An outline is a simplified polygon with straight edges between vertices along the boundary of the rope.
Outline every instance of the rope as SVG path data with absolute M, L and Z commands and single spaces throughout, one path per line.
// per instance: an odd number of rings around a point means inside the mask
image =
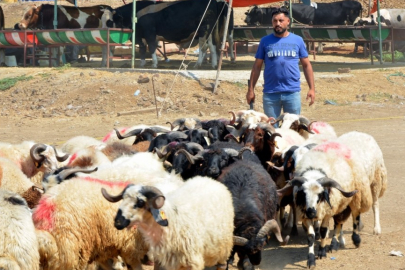
M 394 84 L 399 84 L 395 82 L 390 79 L 390 77 L 396 76 L 403 77 L 405 78 L 405 74 L 401 72 L 398 72 L 391 74 L 386 77 L 388 81 Z M 405 82 L 404 85 L 405 87 Z
M 210 0 L 205 10 L 201 20 L 188 47 L 182 61 L 178 70 L 175 75 L 168 91 L 167 92 L 167 96 L 162 103 L 158 113 L 159 117 L 161 114 L 161 112 L 166 102 L 166 101 L 170 95 L 174 84 L 176 79 L 180 73 L 181 70 L 187 70 L 188 66 L 193 61 L 191 60 L 186 64 L 184 63 L 185 61 L 192 44 L 205 16 L 205 15 L 212 0 Z M 216 26 L 223 11 L 225 7 L 225 5 L 229 5 L 225 1 L 221 11 L 214 25 L 211 30 L 210 34 L 207 37 L 211 35 Z M 204 43 L 202 47 L 204 47 L 208 40 L 207 38 Z

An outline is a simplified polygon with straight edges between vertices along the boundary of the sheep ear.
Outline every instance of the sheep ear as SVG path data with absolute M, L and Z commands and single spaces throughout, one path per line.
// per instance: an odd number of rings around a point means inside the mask
M 156 222 L 160 225 L 166 227 L 168 226 L 168 221 L 165 214 L 163 210 L 159 209 L 151 208 L 151 212 Z
M 329 193 L 327 189 L 324 189 L 323 194 L 324 197 L 326 202 L 328 203 L 331 209 L 332 209 L 332 207 L 330 201 Z

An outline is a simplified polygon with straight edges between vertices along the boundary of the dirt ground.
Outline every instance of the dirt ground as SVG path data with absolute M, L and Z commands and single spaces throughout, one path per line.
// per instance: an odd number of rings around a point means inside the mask
M 130 71 L 126 69 L 111 71 L 98 70 L 90 68 L 0 68 L 0 80 L 25 75 L 30 80 L 18 82 L 14 87 L 0 92 L 0 141 L 16 143 L 26 140 L 31 140 L 59 145 L 71 137 L 78 135 L 87 135 L 101 138 L 114 127 L 135 125 L 140 123 L 164 125 L 166 121 L 186 116 L 207 119 L 229 117 L 228 110 L 248 109 L 245 100 L 246 85 L 240 82 L 222 81 L 217 96 L 205 88 L 213 80 L 196 80 L 168 73 L 160 72 L 155 82 L 155 91 L 158 98 L 158 107 L 163 108 L 160 117 L 155 116 L 152 80 L 144 84 L 136 83 L 140 75 L 150 78 L 156 73 Z M 347 247 L 316 263 L 323 269 L 405 269 L 404 257 L 394 257 L 389 255 L 390 251 L 395 250 L 405 251 L 405 238 L 403 232 L 405 205 L 402 184 L 405 180 L 403 162 L 405 150 L 405 67 L 377 66 L 366 64 L 341 64 L 346 67 L 353 67 L 350 74 L 338 74 L 336 71 L 339 64 L 324 63 L 314 64 L 316 81 L 316 104 L 309 108 L 302 93 L 303 109 L 302 113 L 312 120 L 328 121 L 334 126 L 338 134 L 354 130 L 365 132 L 374 136 L 382 148 L 389 175 L 388 189 L 381 201 L 381 223 L 383 232 L 381 236 L 372 235 L 373 219 L 371 210 L 362 217 L 366 228 L 361 232 L 362 246 L 356 250 L 350 240 L 350 221 L 345 227 Z M 288 246 L 280 247 L 273 241 L 264 250 L 262 263 L 258 269 L 305 269 L 307 256 L 307 240 L 301 228 L 299 236 L 293 237 Z M 134 111 L 152 107 L 150 112 L 141 112 L 117 117 L 118 113 Z M 262 112 L 260 86 L 257 91 L 256 109 Z M 141 93 L 137 96 L 132 95 L 138 88 Z M 336 103 L 338 105 L 324 105 L 327 101 Z M 327 66 L 331 71 L 324 71 L 323 65 Z M 224 70 L 223 74 L 236 71 Z M 307 89 L 303 81 L 303 89 Z
M 86 135 L 101 138 L 113 128 L 138 124 L 162 124 L 184 116 L 205 119 L 229 117 L 228 111 L 249 108 L 245 101 L 247 75 L 239 75 L 243 71 L 249 71 L 253 62 L 253 55 L 239 55 L 235 66 L 225 59 L 222 76 L 235 74 L 232 79 L 222 80 L 217 94 L 213 94 L 207 87 L 212 83 L 212 79 L 197 80 L 170 72 L 169 68 L 177 70 L 182 57 L 174 56 L 170 63 L 162 63 L 163 70 L 136 70 L 116 68 L 108 71 L 94 68 L 99 65 L 96 58 L 93 62 L 55 68 L 0 68 L 0 87 L 3 80 L 24 76 L 27 80 L 18 82 L 8 90 L 0 90 L 0 141 L 15 143 L 27 140 L 59 145 L 75 135 Z M 357 250 L 351 242 L 351 222 L 345 224 L 346 248 L 317 261 L 318 269 L 405 269 L 405 258 L 388 255 L 393 250 L 405 251 L 405 237 L 403 231 L 405 220 L 405 197 L 402 185 L 405 181 L 404 159 L 405 153 L 405 63 L 381 65 L 377 63 L 373 66 L 359 54 L 354 55 L 352 45 L 331 44 L 327 46 L 324 54 L 311 59 L 315 71 L 316 103 L 310 108 L 305 100 L 306 84 L 302 78 L 302 114 L 313 120 L 326 121 L 333 125 L 338 135 L 355 130 L 373 135 L 382 149 L 389 176 L 388 189 L 380 203 L 382 236 L 372 235 L 373 215 L 371 210 L 362 216 L 365 227 L 361 233 L 362 245 Z M 292 237 L 288 246 L 280 247 L 274 240 L 264 249 L 262 264 L 255 269 L 305 269 L 308 251 L 306 237 L 300 227 L 298 237 Z M 261 86 L 257 86 L 255 109 L 261 112 Z M 114 67 L 129 66 L 129 61 L 115 61 Z M 351 73 L 337 73 L 338 68 L 351 68 Z M 139 76 L 147 77 L 151 80 L 146 83 L 138 83 Z M 155 93 L 158 109 L 162 108 L 160 116 L 155 115 Z M 140 95 L 134 96 L 135 90 L 140 90 Z M 382 5 L 393 3 L 387 0 Z M 398 5 L 405 2 L 397 0 Z M 128 115 L 121 115 L 126 112 L 132 113 Z M 156 76 L 152 83 L 152 75 Z

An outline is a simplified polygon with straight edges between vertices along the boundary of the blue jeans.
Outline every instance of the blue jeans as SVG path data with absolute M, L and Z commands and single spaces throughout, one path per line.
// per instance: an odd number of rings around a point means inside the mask
M 263 106 L 264 112 L 268 117 L 272 117 L 277 118 L 281 113 L 281 108 L 285 114 L 286 112 L 299 115 L 301 111 L 301 97 L 300 92 L 285 92 L 283 93 L 263 93 Z

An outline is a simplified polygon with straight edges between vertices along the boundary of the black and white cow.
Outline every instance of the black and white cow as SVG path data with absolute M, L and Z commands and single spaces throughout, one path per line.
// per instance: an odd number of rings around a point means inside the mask
M 310 6 L 302 4 L 292 4 L 292 16 L 294 19 L 294 21 L 304 24 L 319 25 L 349 25 L 353 24 L 356 19 L 360 16 L 362 10 L 362 6 L 360 2 L 349 0 L 344 1 L 340 1 L 329 3 L 311 3 Z
M 405 28 L 405 9 L 381 9 L 380 12 L 380 17 L 381 25 L 384 26 L 390 26 L 402 28 Z M 367 17 L 363 18 L 358 17 L 354 22 L 354 25 L 378 25 L 377 18 L 378 20 L 378 13 L 374 12 Z
M 101 17 L 105 9 L 111 7 L 107 5 L 100 5 L 85 7 L 80 7 L 57 5 L 57 29 L 70 29 L 93 28 L 99 28 L 101 25 Z M 43 4 L 38 7 L 34 5 L 29 8 L 24 12 L 23 16 L 18 25 L 21 30 L 30 29 L 54 29 L 53 21 L 54 19 L 54 5 L 47 4 Z M 75 50 L 76 54 L 79 50 Z
M 259 7 L 255 5 L 246 12 L 245 13 L 246 16 L 244 22 L 249 26 L 271 25 L 272 25 L 272 13 L 278 9 L 273 7 L 263 8 L 259 8 Z
M 380 21 L 382 26 L 391 26 L 395 28 L 405 28 L 405 9 L 380 9 Z M 353 24 L 356 26 L 361 26 L 370 25 L 374 26 L 378 25 L 378 13 L 374 12 L 367 17 L 362 18 L 358 17 Z M 399 50 L 397 51 L 405 52 L 405 40 L 394 41 L 394 50 Z M 357 52 L 357 47 L 361 44 L 356 44 L 355 48 L 355 52 Z M 375 45 L 376 47 L 372 49 L 377 49 L 378 45 Z
M 341 25 L 352 24 L 361 13 L 362 7 L 360 3 L 356 1 L 347 0 L 345 1 L 340 1 L 329 3 L 311 3 L 311 5 L 297 4 L 292 4 L 292 15 L 294 22 L 303 24 L 316 25 Z M 272 25 L 272 13 L 275 8 L 260 8 L 254 7 L 244 14 L 246 14 L 245 22 L 249 25 Z M 322 53 L 322 46 L 318 46 L 318 52 Z
M 224 25 L 223 20 L 227 13 L 226 4 L 207 0 L 182 0 L 184 1 L 161 2 L 143 1 L 137 2 L 137 19 L 135 43 L 140 45 L 140 50 L 142 66 L 145 64 L 146 46 L 143 41 L 147 44 L 152 55 L 152 67 L 157 67 L 157 57 L 156 55 L 157 41 L 165 41 L 178 44 L 189 42 L 195 34 L 200 46 L 200 54 L 196 65 L 201 66 L 207 46 L 209 46 L 211 53 L 213 67 L 217 66 L 217 56 L 216 49 L 214 44 L 220 44 L 220 27 Z M 132 3 L 118 8 L 112 11 L 113 15 L 113 20 L 107 21 L 107 27 L 132 28 Z M 216 26 L 218 17 L 219 17 L 219 27 Z M 205 9 L 207 10 L 204 16 Z

